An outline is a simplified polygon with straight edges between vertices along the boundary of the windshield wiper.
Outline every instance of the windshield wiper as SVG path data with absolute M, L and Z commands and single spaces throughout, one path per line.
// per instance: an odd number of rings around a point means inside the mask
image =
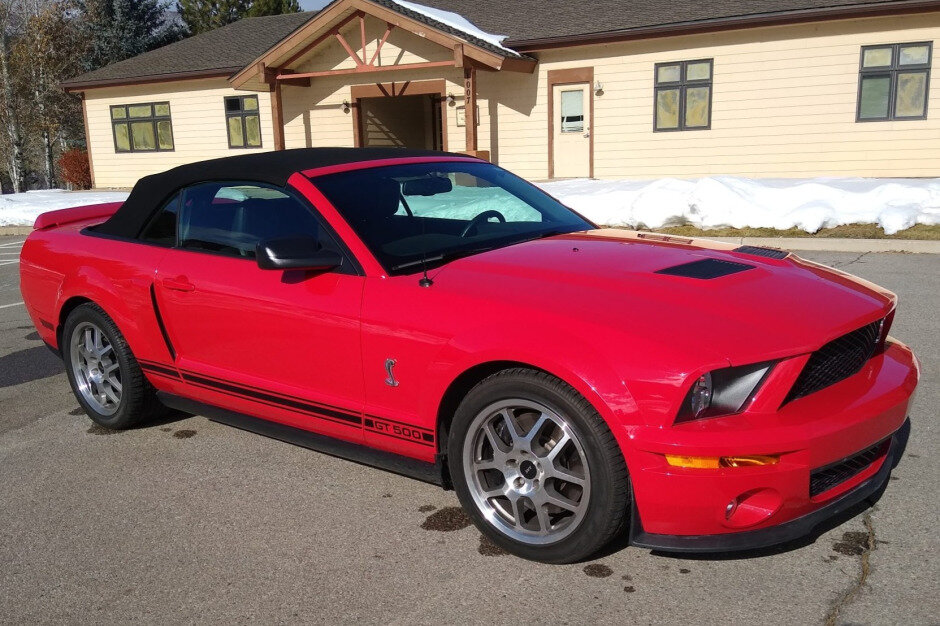
M 429 263 L 447 262 L 492 250 L 499 246 L 488 246 L 466 250 L 460 250 L 444 253 L 442 253 L 412 261 L 392 266 L 391 270 L 396 271 L 410 267 L 431 264 Z

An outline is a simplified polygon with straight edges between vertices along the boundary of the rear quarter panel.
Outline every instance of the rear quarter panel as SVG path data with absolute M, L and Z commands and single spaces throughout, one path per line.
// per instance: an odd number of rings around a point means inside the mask
M 150 295 L 156 266 L 165 253 L 163 248 L 127 241 L 88 235 L 81 232 L 90 222 L 76 222 L 59 227 L 35 231 L 28 237 L 21 254 L 21 288 L 26 306 L 42 338 L 53 347 L 59 348 L 59 335 L 63 322 L 63 308 L 79 298 L 89 300 L 99 305 L 115 322 L 137 357 L 160 362 L 172 361 L 160 334 Z

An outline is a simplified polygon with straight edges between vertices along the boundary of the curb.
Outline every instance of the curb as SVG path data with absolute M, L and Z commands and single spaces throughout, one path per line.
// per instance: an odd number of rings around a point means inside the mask
M 0 226 L 0 236 L 24 236 L 29 234 L 33 230 L 31 226 Z
M 751 237 L 697 237 L 703 239 L 710 239 L 727 243 L 779 248 L 788 250 L 811 251 L 826 251 L 864 253 L 892 252 L 911 253 L 940 254 L 940 241 L 930 240 L 878 239 L 809 238 L 773 238 Z

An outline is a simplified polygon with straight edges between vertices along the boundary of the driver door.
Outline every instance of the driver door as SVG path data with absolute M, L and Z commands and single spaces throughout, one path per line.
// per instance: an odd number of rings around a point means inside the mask
M 306 203 L 292 191 L 254 183 L 204 183 L 183 190 L 179 206 L 178 245 L 166 254 L 155 275 L 155 297 L 176 355 L 176 364 L 193 397 L 211 404 L 355 442 L 362 441 L 363 386 L 360 345 L 360 312 L 363 282 L 347 254 L 340 269 L 319 273 L 294 270 L 261 270 L 253 256 L 257 242 L 270 238 L 308 236 L 322 246 L 342 251 L 332 233 Z

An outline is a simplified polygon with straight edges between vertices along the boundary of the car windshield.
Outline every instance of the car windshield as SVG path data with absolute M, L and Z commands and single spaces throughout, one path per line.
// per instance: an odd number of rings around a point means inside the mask
M 414 273 L 453 259 L 549 235 L 594 229 L 593 225 L 533 185 L 487 162 L 437 162 L 432 163 L 394 165 L 343 172 L 314 178 L 314 183 L 352 227 L 382 265 L 392 274 Z

